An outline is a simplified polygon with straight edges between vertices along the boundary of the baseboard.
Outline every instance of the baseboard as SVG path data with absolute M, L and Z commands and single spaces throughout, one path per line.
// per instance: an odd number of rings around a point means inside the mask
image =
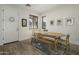
M 18 41 L 28 40 L 32 38 L 29 38 L 20 40 Z
M 19 40 L 11 42 L 5 43 L 1 43 L 0 46 L 3 45 L 9 44 L 22 41 L 32 39 L 30 38 L 27 39 Z
M 12 44 L 10 43 L 20 42 L 18 41 L 14 41 L 12 42 L 5 43 L 2 45 Z
M 1 46 L 4 44 L 2 43 L 0 45 Z

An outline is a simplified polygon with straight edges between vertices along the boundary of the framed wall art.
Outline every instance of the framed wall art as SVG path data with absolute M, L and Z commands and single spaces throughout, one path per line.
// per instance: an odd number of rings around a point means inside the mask
M 63 24 L 62 19 L 58 19 L 57 22 L 58 27 L 59 26 Z
M 50 23 L 50 25 L 54 25 L 54 20 L 51 20 Z
M 22 22 L 22 27 L 27 27 L 27 19 L 24 19 L 23 17 Z
M 38 16 L 33 15 L 29 15 L 29 29 L 38 29 Z
M 42 29 L 46 29 L 46 16 L 42 16 Z
M 66 22 L 66 25 L 73 25 L 74 21 L 72 17 L 67 17 L 66 20 L 65 24 Z

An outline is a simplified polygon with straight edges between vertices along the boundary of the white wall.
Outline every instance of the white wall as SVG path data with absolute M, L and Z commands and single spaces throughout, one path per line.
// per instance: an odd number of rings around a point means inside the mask
M 23 40 L 28 39 L 32 37 L 32 29 L 29 29 L 29 15 L 31 14 L 36 16 L 40 16 L 38 14 L 34 13 L 32 13 L 34 12 L 30 10 L 29 12 L 26 8 L 22 7 L 20 7 L 18 11 L 19 11 L 19 40 Z M 27 19 L 27 27 L 22 27 L 21 24 L 21 19 L 23 18 Z M 39 18 L 38 19 L 39 21 Z
M 40 15 L 42 16 L 46 16 L 47 24 L 47 28 L 49 32 L 59 32 L 67 34 L 70 34 L 70 42 L 74 44 L 78 44 L 79 46 L 79 5 L 60 5 L 60 6 L 56 8 L 56 7 L 49 12 L 42 14 Z M 74 24 L 70 26 L 65 25 L 65 19 L 66 17 L 70 17 L 74 18 Z M 59 18 L 63 20 L 63 25 L 59 26 L 56 25 L 56 20 L 59 19 Z M 53 20 L 55 21 L 55 24 L 54 25 L 50 25 L 50 21 Z
M 17 16 L 16 15 L 18 22 L 19 20 L 19 40 L 23 40 L 28 39 L 32 36 L 32 30 L 29 30 L 29 14 L 33 14 L 34 15 L 39 16 L 38 21 L 39 28 L 40 30 L 42 26 L 41 22 L 42 24 L 42 21 L 40 21 L 42 15 L 45 16 L 46 16 L 47 20 L 47 28 L 49 32 L 61 32 L 66 34 L 70 34 L 70 42 L 74 44 L 78 44 L 79 46 L 79 31 L 77 30 L 79 30 L 78 26 L 79 28 L 79 22 L 78 24 L 79 20 L 79 5 L 61 5 L 58 7 L 53 9 L 49 12 L 42 14 L 40 16 L 32 11 L 28 11 L 25 7 L 21 7 L 16 5 L 14 7 L 12 6 L 11 8 L 11 5 L 7 5 L 10 6 L 9 9 L 12 9 L 16 12 Z M 70 16 L 74 18 L 74 24 L 70 26 L 66 26 L 64 23 L 65 23 L 65 19 L 63 18 L 68 17 Z M 56 23 L 57 18 L 62 18 L 63 21 L 63 25 L 61 26 L 57 26 L 56 24 L 52 26 L 50 24 L 50 20 L 54 20 Z M 27 20 L 27 25 L 28 23 L 27 27 L 22 27 L 21 24 L 21 20 L 22 18 L 26 18 Z M 4 8 L 4 6 L 2 5 L 0 5 L 1 9 L 0 7 L 0 10 Z M 18 26 L 18 23 L 17 24 Z
M 7 16 L 11 17 L 10 16 L 13 16 L 14 15 L 16 18 L 15 20 L 17 20 L 17 23 L 15 25 L 19 26 L 17 28 L 19 28 L 19 32 L 18 33 L 19 33 L 19 36 L 18 37 L 19 37 L 19 40 L 25 40 L 25 39 L 28 39 L 31 38 L 32 35 L 32 29 L 31 30 L 29 30 L 29 14 L 32 14 L 32 15 L 39 16 L 40 16 L 32 11 L 29 11 L 26 9 L 26 7 L 23 7 L 19 5 L 0 5 L 0 11 L 1 11 L 1 13 L 3 13 L 2 10 L 5 9 L 6 10 L 7 9 L 7 10 L 10 10 L 10 12 L 7 12 Z M 22 27 L 22 23 L 21 20 L 23 18 L 27 19 L 27 27 Z M 5 32 L 5 29 L 8 29 L 6 28 L 4 29 L 4 32 L 3 31 L 4 35 L 3 36 L 6 34 L 4 33 Z M 0 21 L 3 21 L 3 18 L 0 18 Z M 0 39 L 0 42 L 4 40 Z M 8 15 L 8 13 L 10 13 L 11 15 Z M 6 18 L 4 17 L 6 22 Z M 12 38 L 13 39 L 17 37 Z M 6 38 L 5 38 L 5 41 L 6 41 Z M 1 15 L 0 16 L 2 17 Z M 2 27 L 3 27 L 3 24 Z M 14 29 L 14 26 L 13 29 Z M 13 13 L 13 12 L 15 12 Z M 12 11 L 12 12 L 11 12 Z M 15 13 L 15 14 L 14 13 Z M 2 14 L 3 15 L 3 14 Z M 1 19 L 2 19 L 2 20 Z M 9 36 L 9 35 L 8 35 Z M 11 38 L 11 37 L 10 37 Z M 18 39 L 17 40 L 18 40 Z M 1 44 L 2 44 L 2 43 Z
M 3 43 L 3 39 L 2 41 L 3 37 L 3 29 L 2 31 L 3 27 L 3 24 L 2 19 L 3 15 L 2 11 L 2 7 L 0 5 L 0 45 L 4 44 Z

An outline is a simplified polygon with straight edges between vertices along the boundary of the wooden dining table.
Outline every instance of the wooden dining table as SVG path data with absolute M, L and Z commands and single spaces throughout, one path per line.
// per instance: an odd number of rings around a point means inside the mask
M 69 36 L 68 36 L 62 33 L 58 33 L 58 32 L 43 32 L 43 31 L 37 31 L 37 32 L 34 32 L 34 35 L 36 37 L 36 39 L 38 42 L 42 42 L 45 43 L 49 45 L 49 49 L 51 49 L 52 46 L 54 46 L 54 48 L 56 50 L 58 49 L 58 46 L 57 45 L 60 43 L 60 44 L 63 44 L 66 49 L 68 49 L 67 46 L 69 46 L 69 44 L 65 43 L 68 42 L 69 43 L 69 41 L 68 41 L 69 40 Z M 67 40 L 68 39 L 68 40 Z
M 53 44 L 54 41 L 55 44 L 55 49 L 57 49 L 57 40 L 61 40 L 62 37 L 66 37 L 66 35 L 62 33 L 52 32 L 37 32 L 34 34 L 38 37 L 41 37 L 37 40 L 40 40 L 46 43 Z
M 57 38 L 67 36 L 65 34 L 53 32 L 38 32 L 35 34 L 39 34 L 40 35 L 49 37 L 53 38 Z

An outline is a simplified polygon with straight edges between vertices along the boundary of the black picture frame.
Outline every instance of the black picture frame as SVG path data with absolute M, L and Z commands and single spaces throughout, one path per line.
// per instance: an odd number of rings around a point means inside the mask
M 29 15 L 29 29 L 38 29 L 38 16 L 33 15 Z
M 50 25 L 54 25 L 54 21 L 52 19 L 50 22 Z
M 46 22 L 44 22 L 44 18 L 47 16 L 42 16 L 42 29 L 46 29 Z
M 57 25 L 60 26 L 63 24 L 62 21 L 63 23 L 62 19 L 58 19 L 57 21 Z
M 27 27 L 27 19 L 24 19 L 23 17 L 22 22 L 22 27 Z
M 66 20 L 66 25 L 68 25 L 69 26 L 74 24 L 74 18 L 72 17 L 67 17 Z

